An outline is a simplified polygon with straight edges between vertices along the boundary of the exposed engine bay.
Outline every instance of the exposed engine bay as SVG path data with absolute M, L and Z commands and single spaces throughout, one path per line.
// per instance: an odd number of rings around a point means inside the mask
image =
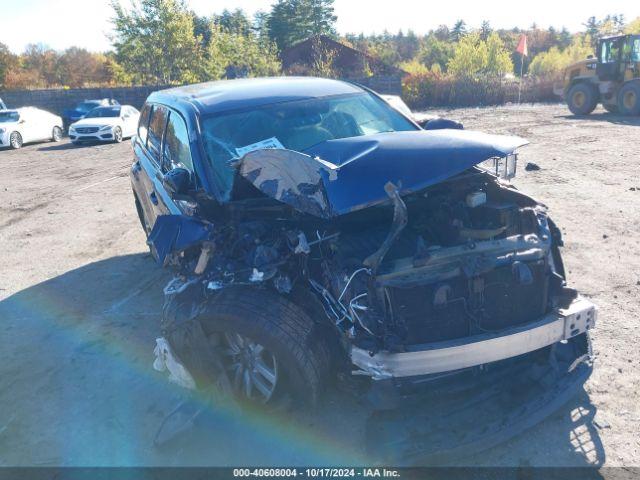
M 497 333 L 532 322 L 551 310 L 569 306 L 577 293 L 565 287 L 563 267 L 558 252 L 560 233 L 547 217 L 544 207 L 475 166 L 451 179 L 402 198 L 393 184 L 386 185 L 392 203 L 362 210 L 328 221 L 305 215 L 254 192 L 255 196 L 231 204 L 222 228 L 203 224 L 195 238 L 172 238 L 172 249 L 160 248 L 155 255 L 171 250 L 163 261 L 178 266 L 181 272 L 178 284 L 195 281 L 204 287 L 204 295 L 213 297 L 219 290 L 240 285 L 262 286 L 292 297 L 311 309 L 321 306 L 325 319 L 337 334 L 337 343 L 344 346 L 345 362 L 352 346 L 374 354 L 378 352 L 403 352 L 415 350 L 416 346 Z M 164 230 L 162 216 L 150 238 L 150 244 L 157 250 Z M 360 373 L 377 377 L 376 372 L 365 370 Z M 184 227 L 175 231 L 184 233 L 190 229 Z

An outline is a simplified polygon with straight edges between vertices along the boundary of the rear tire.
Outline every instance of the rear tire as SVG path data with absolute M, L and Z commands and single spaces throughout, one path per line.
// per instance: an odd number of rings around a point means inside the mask
M 52 141 L 55 142 L 59 142 L 62 138 L 63 133 L 61 128 L 57 126 L 55 126 L 52 131 Z
M 597 107 L 599 96 L 595 86 L 585 83 L 578 83 L 569 89 L 567 96 L 567 104 L 571 112 L 575 115 L 588 115 Z
M 618 94 L 618 108 L 620 112 L 625 115 L 640 115 L 640 82 L 634 82 L 623 85 Z
M 323 357 L 324 348 L 318 326 L 314 322 L 302 309 L 282 296 L 269 291 L 256 288 L 233 288 L 220 293 L 219 297 L 201 318 L 202 326 L 212 345 L 220 345 L 220 352 L 223 352 L 225 336 L 240 335 L 263 347 L 268 354 L 267 360 L 273 356 L 277 365 L 278 378 L 272 395 L 265 401 L 256 402 L 269 406 L 289 405 L 291 401 L 296 402 L 291 406 L 316 406 L 323 385 L 328 375 L 327 363 Z M 254 398 L 248 397 L 242 387 L 235 392 L 242 403 L 256 403 Z M 227 372 L 232 386 L 234 385 L 233 372 Z
M 21 134 L 18 132 L 13 132 L 10 134 L 10 138 L 9 142 L 12 149 L 18 149 L 22 147 L 23 145 L 23 140 Z

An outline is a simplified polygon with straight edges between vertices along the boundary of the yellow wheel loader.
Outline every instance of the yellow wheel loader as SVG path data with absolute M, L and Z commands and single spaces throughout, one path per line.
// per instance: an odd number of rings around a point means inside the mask
M 592 57 L 569 66 L 564 73 L 562 84 L 554 86 L 554 92 L 565 99 L 571 112 L 576 115 L 585 115 L 590 114 L 600 102 L 606 110 L 627 115 L 640 115 L 640 35 L 622 35 L 600 39 L 597 48 L 597 58 Z

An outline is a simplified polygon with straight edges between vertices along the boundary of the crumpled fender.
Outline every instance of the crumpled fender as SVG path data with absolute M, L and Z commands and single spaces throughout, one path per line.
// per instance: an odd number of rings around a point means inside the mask
M 185 215 L 163 215 L 157 217 L 153 228 L 148 238 L 147 243 L 150 247 L 153 256 L 160 265 L 165 265 L 169 254 L 178 253 L 200 244 L 210 238 L 213 229 L 213 225 Z

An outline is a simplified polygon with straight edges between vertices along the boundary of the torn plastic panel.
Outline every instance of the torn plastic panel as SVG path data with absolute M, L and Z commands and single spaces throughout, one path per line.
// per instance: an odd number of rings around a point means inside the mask
M 240 174 L 265 194 L 306 213 L 327 219 L 389 201 L 389 197 L 385 193 L 385 186 L 389 181 L 398 186 L 400 196 L 427 188 L 454 176 L 488 159 L 505 157 L 529 142 L 519 137 L 491 135 L 463 130 L 434 130 L 432 131 L 395 132 L 325 141 L 301 153 L 284 150 L 260 150 L 248 153 L 240 161 Z
M 197 246 L 208 239 L 212 233 L 213 225 L 206 223 L 201 220 L 191 217 L 183 215 L 164 215 L 158 216 L 146 243 L 150 246 L 154 258 L 162 265 L 166 265 L 170 255 L 179 253 L 192 247 Z

